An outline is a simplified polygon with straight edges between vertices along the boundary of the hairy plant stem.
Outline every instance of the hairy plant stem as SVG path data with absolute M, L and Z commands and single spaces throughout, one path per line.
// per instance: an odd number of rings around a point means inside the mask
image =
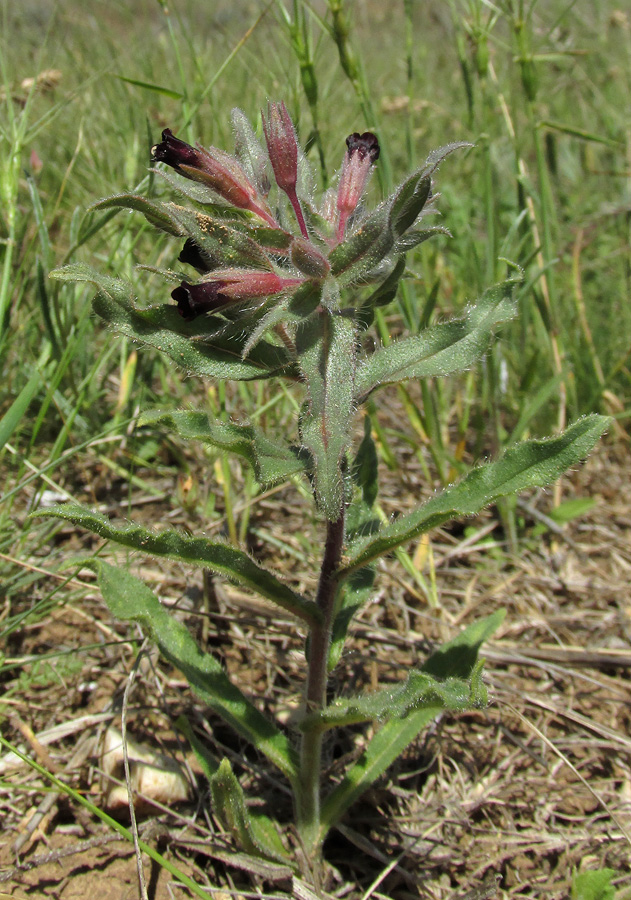
M 344 503 L 336 520 L 327 522 L 327 532 L 316 597 L 316 602 L 323 615 L 322 622 L 313 626 L 309 634 L 308 669 L 305 698 L 307 712 L 317 711 L 325 706 L 328 671 L 328 659 L 334 607 L 338 583 L 335 573 L 341 561 L 344 539 Z M 317 872 L 321 847 L 320 824 L 320 784 L 323 732 L 316 726 L 303 733 L 300 750 L 300 766 L 296 796 L 296 815 L 298 831 L 310 866 Z

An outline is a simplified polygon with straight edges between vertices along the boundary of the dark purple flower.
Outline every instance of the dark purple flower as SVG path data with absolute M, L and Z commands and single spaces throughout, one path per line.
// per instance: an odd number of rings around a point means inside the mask
M 188 238 L 185 242 L 184 246 L 178 258 L 179 262 L 191 266 L 203 275 L 209 272 L 213 269 L 207 259 L 202 253 L 192 238 Z
M 377 137 L 372 132 L 366 132 L 362 134 L 354 133 L 347 137 L 346 142 L 349 154 L 357 154 L 362 160 L 366 155 L 369 156 L 372 163 L 376 162 L 380 154 L 380 149 Z
M 153 159 L 158 162 L 164 162 L 186 177 L 206 185 L 235 207 L 252 211 L 273 227 L 278 227 L 267 206 L 247 177 L 238 160 L 234 157 L 216 148 L 204 149 L 200 147 L 195 148 L 174 136 L 169 128 L 162 131 L 162 141 L 152 148 Z
M 185 320 L 189 321 L 204 313 L 211 312 L 224 306 L 231 301 L 221 294 L 222 282 L 207 282 L 194 284 L 184 281 L 173 291 L 171 295 L 177 306 L 180 313 Z

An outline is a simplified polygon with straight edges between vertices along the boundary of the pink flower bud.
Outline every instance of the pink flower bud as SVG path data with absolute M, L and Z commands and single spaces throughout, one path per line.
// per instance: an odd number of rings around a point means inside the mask
M 262 116 L 263 127 L 270 160 L 277 184 L 284 192 L 289 193 L 295 190 L 297 182 L 298 146 L 294 127 L 284 102 L 279 103 L 269 102 L 267 120 Z
M 194 285 L 184 281 L 173 291 L 171 296 L 177 304 L 180 313 L 186 320 L 191 320 L 204 313 L 215 311 L 233 302 L 270 296 L 295 288 L 304 281 L 300 278 L 283 278 L 275 273 L 246 269 L 214 270 L 211 277 Z
M 339 215 L 337 232 L 338 240 L 343 239 L 347 221 L 349 217 L 355 210 L 364 192 L 372 166 L 379 157 L 380 150 L 377 137 L 372 132 L 366 132 L 362 134 L 354 133 L 346 139 L 347 151 L 344 158 L 337 196 L 337 207 Z
M 302 210 L 296 189 L 298 174 L 298 144 L 294 127 L 284 102 L 278 103 L 268 102 L 268 119 L 262 116 L 263 126 L 269 157 L 278 187 L 287 194 L 295 214 L 303 236 L 308 239 L 308 233 Z

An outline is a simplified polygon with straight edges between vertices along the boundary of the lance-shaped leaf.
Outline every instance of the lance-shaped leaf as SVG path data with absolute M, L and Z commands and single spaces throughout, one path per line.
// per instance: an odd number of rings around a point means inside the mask
M 86 282 L 94 284 L 99 291 L 93 302 L 94 311 L 108 322 L 119 333 L 160 350 L 188 372 L 202 376 L 225 380 L 250 380 L 267 378 L 288 366 L 289 356 L 285 348 L 261 341 L 246 360 L 242 359 L 243 346 L 246 338 L 241 328 L 226 330 L 226 322 L 218 317 L 200 317 L 193 322 L 186 322 L 179 314 L 175 306 L 168 305 L 145 308 L 135 307 L 132 287 L 129 282 L 105 276 L 85 264 L 73 264 L 51 272 L 49 276 L 59 280 Z
M 426 672 L 412 670 L 402 685 L 359 696 L 337 699 L 322 710 L 305 716 L 298 726 L 304 732 L 321 732 L 332 728 L 372 721 L 386 721 L 393 718 L 401 719 L 411 712 L 429 708 L 456 711 L 484 707 L 487 702 L 486 690 L 481 680 L 481 665 L 479 664 L 472 673 L 469 681 L 458 678 L 448 678 L 444 681 L 439 681 Z
M 401 253 L 405 253 L 429 239 L 435 235 L 440 234 L 444 235 L 448 237 L 452 237 L 451 231 L 443 226 L 432 226 L 424 229 L 411 229 L 401 236 L 396 242 L 394 248 L 394 252 Z
M 98 210 L 114 208 L 120 208 L 129 209 L 141 212 L 151 225 L 174 236 L 182 236 L 186 234 L 185 228 L 173 213 L 176 204 L 150 199 L 141 195 L 131 194 L 121 194 L 105 198 L 90 207 L 91 210 Z
M 591 415 L 578 421 L 558 437 L 525 442 L 509 448 L 496 461 L 475 468 L 459 482 L 443 490 L 413 512 L 400 517 L 384 528 L 375 536 L 359 540 L 350 547 L 344 565 L 337 575 L 343 577 L 374 559 L 443 523 L 460 516 L 470 516 L 499 498 L 553 482 L 571 467 L 586 457 L 611 421 L 607 416 Z
M 355 764 L 347 771 L 339 785 L 326 797 L 321 810 L 321 837 L 324 838 L 327 832 L 370 785 L 385 772 L 392 763 L 416 738 L 420 732 L 441 710 L 437 708 L 426 708 L 409 712 L 404 718 L 390 720 L 376 732 Z M 470 679 L 477 671 L 477 658 L 481 643 L 489 638 L 503 621 L 505 611 L 500 611 L 466 629 L 452 641 L 442 646 L 437 652 L 439 660 L 434 662 L 436 654 L 432 655 L 422 667 L 423 672 L 444 677 L 452 676 L 461 679 Z M 454 664 L 454 668 L 446 675 L 444 663 L 448 660 Z
M 345 530 L 346 541 L 350 541 L 373 533 L 379 530 L 380 522 L 373 509 L 378 490 L 378 461 L 377 452 L 372 436 L 372 423 L 368 414 L 364 420 L 364 436 L 358 448 L 351 470 L 351 475 L 354 485 L 353 498 L 346 511 Z M 342 653 L 348 629 L 353 617 L 372 595 L 375 578 L 374 566 L 367 566 L 353 572 L 339 587 L 335 602 L 332 631 L 328 662 L 329 672 L 335 667 Z
M 122 305 L 132 305 L 135 298 L 132 286 L 129 281 L 108 276 L 99 272 L 87 264 L 79 263 L 73 263 L 54 270 L 49 273 L 49 277 L 59 281 L 84 282 L 93 284 L 101 291 Z
M 246 359 L 241 357 L 245 338 L 242 332 L 234 333 L 221 333 L 198 340 L 191 340 L 190 331 L 175 307 L 168 306 L 145 309 L 124 307 L 102 294 L 98 294 L 93 301 L 93 309 L 118 332 L 163 352 L 188 373 L 220 380 L 252 380 L 269 378 L 287 366 L 289 358 L 285 348 L 260 341 Z
M 252 856 L 288 863 L 288 856 L 275 825 L 267 816 L 250 812 L 247 807 L 245 795 L 241 786 L 233 771 L 228 759 L 224 758 L 217 771 L 210 779 L 210 787 L 213 804 L 213 810 L 235 841 L 244 851 Z
M 406 230 L 412 226 L 422 211 L 430 195 L 431 187 L 431 173 L 421 170 L 410 175 L 397 190 L 391 198 L 389 216 L 389 226 L 396 239 L 400 238 Z
M 219 662 L 210 654 L 200 649 L 184 624 L 167 611 L 156 596 L 144 582 L 123 569 L 112 566 L 98 558 L 84 563 L 96 572 L 103 597 L 112 614 L 121 620 L 138 622 L 156 644 L 164 657 L 182 672 L 194 692 L 233 728 L 262 752 L 292 781 L 296 776 L 297 755 L 287 736 L 262 714 L 231 681 Z
M 400 281 L 405 271 L 406 263 L 405 254 L 398 257 L 393 269 L 382 282 L 366 299 L 361 301 L 361 307 L 385 306 L 394 300 L 398 291 Z
M 332 522 L 339 518 L 343 493 L 343 483 L 341 473 L 341 460 L 350 442 L 350 428 L 352 423 L 354 362 L 356 349 L 354 327 L 351 319 L 332 314 L 323 307 L 298 326 L 296 334 L 296 348 L 298 359 L 308 390 L 308 404 L 300 423 L 301 440 L 313 458 L 316 497 L 319 508 Z
M 251 425 L 242 425 L 226 422 L 212 421 L 206 413 L 192 411 L 180 410 L 178 411 L 152 411 L 141 416 L 138 425 L 164 425 L 186 440 L 196 440 L 222 451 L 239 455 L 251 465 L 260 484 L 268 486 L 287 479 L 292 475 L 306 471 L 309 460 L 296 448 L 277 443 L 268 438 L 261 430 Z
M 341 658 L 350 624 L 353 618 L 372 596 L 375 578 L 375 572 L 373 566 L 367 566 L 353 572 L 338 588 L 337 607 L 333 624 L 327 666 L 329 673 L 333 670 Z
M 470 308 L 465 318 L 437 325 L 426 329 L 419 334 L 393 343 L 376 351 L 358 368 L 356 384 L 357 396 L 362 399 L 378 387 L 412 378 L 443 376 L 469 368 L 486 351 L 490 336 L 495 326 L 512 318 L 516 309 L 511 295 L 516 282 L 507 281 L 488 290 L 474 307 Z
M 242 551 L 223 542 L 202 537 L 193 537 L 171 530 L 158 533 L 133 523 L 117 527 L 99 512 L 74 504 L 66 504 L 38 511 L 35 515 L 58 517 L 88 530 L 104 538 L 147 554 L 171 559 L 208 569 L 250 589 L 280 606 L 311 625 L 321 615 L 315 604 L 305 599 Z

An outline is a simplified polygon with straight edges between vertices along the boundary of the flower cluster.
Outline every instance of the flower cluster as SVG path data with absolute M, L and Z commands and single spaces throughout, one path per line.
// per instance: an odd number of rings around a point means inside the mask
M 281 208 L 273 212 L 268 197 L 270 187 L 268 177 L 256 177 L 251 160 L 261 160 L 261 150 L 252 131 L 241 126 L 241 144 L 246 148 L 245 162 L 216 148 L 194 147 L 175 137 L 170 129 L 164 129 L 160 143 L 152 148 L 153 160 L 166 164 L 182 175 L 209 188 L 215 198 L 225 201 L 229 206 L 250 214 L 251 222 L 277 233 L 279 240 L 269 239 L 266 246 L 259 244 L 258 260 L 266 265 L 264 269 L 248 265 L 226 266 L 219 256 L 206 253 L 203 239 L 188 238 L 178 260 L 194 267 L 203 277 L 195 284 L 185 281 L 171 293 L 183 317 L 190 320 L 204 313 L 216 311 L 237 301 L 252 300 L 290 292 L 308 280 L 320 280 L 328 276 L 331 269 L 328 256 L 344 239 L 365 190 L 371 170 L 379 155 L 377 136 L 369 132 L 349 135 L 335 204 L 329 202 L 321 214 L 312 209 L 308 197 L 299 196 L 300 170 L 304 162 L 293 125 L 285 103 L 269 103 L 263 126 L 268 158 L 277 187 L 286 195 L 301 234 L 290 234 Z

